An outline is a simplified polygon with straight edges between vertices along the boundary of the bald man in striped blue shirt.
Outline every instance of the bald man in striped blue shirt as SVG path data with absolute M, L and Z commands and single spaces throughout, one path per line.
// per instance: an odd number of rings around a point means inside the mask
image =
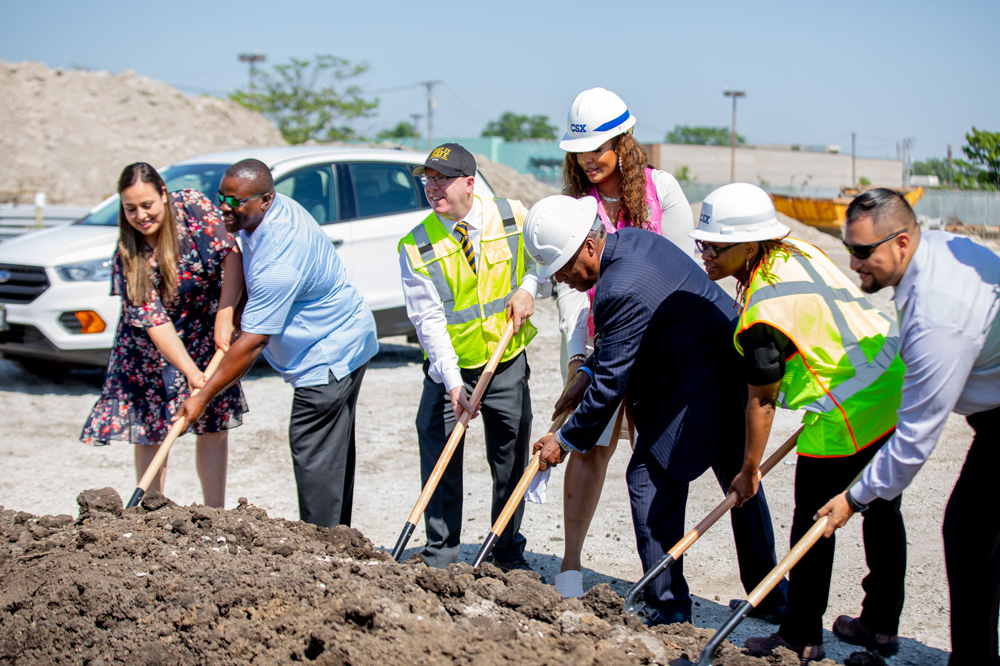
M 301 521 L 329 527 L 351 523 L 355 459 L 355 413 L 357 398 L 367 364 L 378 350 L 374 317 L 358 291 L 352 285 L 331 243 L 312 216 L 295 201 L 275 192 L 270 170 L 261 161 L 250 159 L 236 163 L 225 172 L 218 196 L 227 231 L 239 234 L 243 244 L 243 264 L 248 294 L 238 338 L 232 342 L 218 370 L 198 394 L 186 400 L 175 418 L 185 415 L 193 423 L 214 396 L 245 374 L 260 353 L 295 389 L 289 432 Z

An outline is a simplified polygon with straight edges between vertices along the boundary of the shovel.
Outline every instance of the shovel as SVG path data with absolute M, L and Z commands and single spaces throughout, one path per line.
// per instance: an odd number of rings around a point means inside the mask
M 177 438 L 186 431 L 188 425 L 186 419 L 182 417 L 172 425 L 158 451 L 140 479 L 137 487 L 125 508 L 136 507 L 155 477 L 160 471 L 168 456 L 170 449 Z M 206 369 L 204 375 L 207 380 L 217 369 L 225 353 L 218 348 Z M 199 388 L 191 392 L 192 396 L 200 392 Z
M 492 550 L 499 536 L 506 527 L 513 514 L 516 510 L 532 480 L 539 469 L 540 454 L 536 452 L 529 463 L 515 489 L 496 521 L 474 560 L 472 565 L 474 569 L 480 566 Z M 546 434 L 551 434 L 557 431 L 567 420 L 572 410 L 567 408 L 557 416 L 550 426 Z
M 792 548 L 789 552 L 778 564 L 739 605 L 707 644 L 694 666 L 710 666 L 715 651 L 723 641 L 742 621 L 770 592 L 778 583 L 823 536 L 829 521 L 829 515 L 821 517 Z M 690 661 L 679 659 L 671 662 L 671 666 L 692 666 Z M 861 478 L 868 464 L 846 488 L 850 489 Z
M 402 531 L 392 552 L 392 557 L 398 562 L 418 522 L 465 432 L 471 416 L 470 412 L 463 411 L 420 495 Z M 477 408 L 492 378 L 495 371 L 513 336 L 513 322 L 508 321 L 501 335 L 496 348 L 485 367 L 469 400 L 473 410 Z
M 635 613 L 639 595 L 651 582 L 673 564 L 702 535 L 720 518 L 735 506 L 737 496 L 734 492 L 728 494 L 720 504 L 691 530 L 633 585 L 626 597 L 625 608 L 628 613 Z M 798 436 L 802 431 L 801 427 L 778 449 L 767 458 L 759 469 L 759 479 L 765 475 L 795 447 Z

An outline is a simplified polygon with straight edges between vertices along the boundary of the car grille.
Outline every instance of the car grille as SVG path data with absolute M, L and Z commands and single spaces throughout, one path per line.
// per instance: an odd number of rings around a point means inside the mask
M 32 302 L 49 287 L 49 282 L 44 269 L 40 267 L 0 264 L 0 278 L 7 277 L 5 281 L 0 281 L 0 302 L 7 303 L 24 304 Z

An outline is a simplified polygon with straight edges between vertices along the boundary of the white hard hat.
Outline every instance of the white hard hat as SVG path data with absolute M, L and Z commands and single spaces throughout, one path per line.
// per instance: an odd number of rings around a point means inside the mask
M 745 183 L 732 183 L 716 189 L 704 198 L 698 227 L 690 232 L 689 236 L 697 240 L 723 243 L 737 243 L 767 240 L 781 238 L 790 232 L 790 228 L 778 221 L 772 200 L 766 192 L 757 186 Z
M 630 130 L 635 124 L 636 118 L 631 115 L 625 103 L 618 95 L 603 88 L 597 87 L 582 92 L 575 99 L 568 115 L 566 132 L 558 146 L 565 151 L 573 153 L 594 151 L 607 140 Z
M 541 199 L 528 212 L 523 229 L 524 247 L 537 263 L 536 271 L 540 277 L 546 278 L 552 276 L 566 264 L 583 244 L 586 237 L 590 231 L 600 227 L 602 223 L 597 214 L 597 200 L 589 196 L 579 199 L 563 195 L 555 195 Z

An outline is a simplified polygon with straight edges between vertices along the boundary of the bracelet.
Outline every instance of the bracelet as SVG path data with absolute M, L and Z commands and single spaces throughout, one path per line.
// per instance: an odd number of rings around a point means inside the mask
M 569 358 L 569 363 L 571 363 L 578 360 L 581 361 L 585 362 L 587 358 L 588 357 L 584 354 L 575 354 Z
M 852 497 L 851 493 L 848 490 L 845 494 L 845 498 L 848 505 L 852 512 L 857 513 L 861 513 L 868 509 L 870 505 L 859 503 L 856 499 Z

